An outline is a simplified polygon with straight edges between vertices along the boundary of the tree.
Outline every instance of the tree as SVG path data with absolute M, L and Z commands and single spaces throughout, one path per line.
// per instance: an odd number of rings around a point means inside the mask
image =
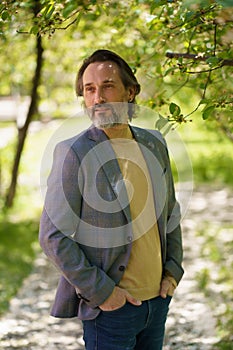
M 2 40 L 10 34 L 6 29 L 14 24 L 18 36 L 23 35 L 34 36 L 42 39 L 47 51 L 57 37 L 73 36 L 73 45 L 79 45 L 86 53 L 78 55 L 80 59 L 95 48 L 106 47 L 114 50 L 125 57 L 140 78 L 144 87 L 140 102 L 156 109 L 161 114 L 155 127 L 162 128 L 170 122 L 168 129 L 178 123 L 184 123 L 194 117 L 197 111 L 201 109 L 203 119 L 210 121 L 213 126 L 221 130 L 232 141 L 232 111 L 233 107 L 232 84 L 232 60 L 233 44 L 232 40 L 233 26 L 233 20 L 231 0 L 201 0 L 197 1 L 189 0 L 180 1 L 150 0 L 102 1 L 94 0 L 90 1 L 66 0 L 55 1 L 49 0 L 37 1 L 31 0 L 19 1 L 3 1 L 0 7 Z M 183 95 L 187 94 L 187 90 L 189 95 L 196 97 L 191 102 L 192 109 L 185 114 L 182 102 Z M 35 14 L 31 10 L 35 3 L 40 5 L 40 10 Z
M 167 16 L 169 20 L 168 24 L 170 28 L 170 39 L 169 41 L 171 52 L 166 52 L 166 55 L 169 59 L 168 63 L 169 67 L 165 74 L 172 73 L 175 78 L 180 75 L 181 83 L 178 89 L 180 89 L 184 86 L 189 86 L 198 92 L 200 98 L 195 108 L 185 116 L 182 115 L 179 106 L 170 105 L 170 119 L 179 122 L 185 121 L 196 111 L 204 106 L 202 110 L 202 116 L 204 120 L 212 120 L 215 126 L 222 130 L 229 139 L 233 142 L 232 114 L 233 106 L 232 83 L 232 68 L 233 64 L 232 53 L 232 47 L 233 19 L 232 10 L 227 7 L 232 6 L 231 1 L 200 1 L 198 2 L 185 1 L 177 7 L 177 14 L 173 20 L 173 16 Z M 181 42 L 182 46 L 177 42 L 177 39 Z M 188 8 L 185 7 L 192 2 Z
M 127 32 L 131 33 L 134 44 L 134 64 L 137 69 L 141 67 L 146 63 L 144 73 L 154 79 L 170 83 L 170 91 L 173 84 L 177 84 L 175 91 L 185 86 L 194 87 L 199 92 L 200 100 L 192 112 L 187 115 L 183 115 L 180 108 L 169 108 L 170 115 L 168 119 L 179 123 L 184 122 L 198 109 L 204 106 L 202 115 L 204 119 L 212 118 L 231 140 L 232 138 L 232 123 L 228 116 L 232 111 L 232 96 L 230 92 L 232 85 L 230 77 L 232 73 L 232 42 L 231 37 L 233 29 L 233 16 L 227 7 L 232 7 L 231 0 L 203 0 L 195 1 L 191 0 L 177 1 L 153 0 L 143 1 L 132 0 L 124 1 L 79 1 L 75 0 L 61 1 L 43 0 L 41 4 L 41 12 L 30 22 L 18 27 L 18 33 L 27 32 L 33 34 L 52 36 L 56 31 L 69 29 L 73 26 L 78 24 L 88 12 L 93 16 L 92 29 L 96 25 L 93 20 L 104 23 L 104 28 L 111 17 L 112 28 L 127 37 L 131 36 Z M 26 9 L 33 0 L 23 2 L 9 1 L 2 2 L 2 18 L 6 21 L 12 19 L 16 11 Z M 150 106 L 157 107 L 168 102 L 164 96 L 157 95 L 150 98 Z M 218 95 L 220 85 L 224 90 L 225 94 Z M 118 37 L 117 41 L 118 50 L 122 40 Z M 158 57 L 162 64 L 158 66 Z M 113 31 L 112 38 L 117 37 Z M 181 83 L 177 85 L 178 77 Z M 84 25 L 82 31 L 86 30 Z M 167 57 L 167 62 L 163 59 Z
M 42 38 L 39 34 L 36 37 L 36 66 L 32 82 L 31 96 L 30 104 L 25 122 L 23 126 L 18 128 L 18 139 L 12 171 L 12 175 L 10 185 L 6 197 L 5 203 L 6 207 L 11 207 L 13 203 L 13 200 L 15 196 L 20 161 L 23 149 L 27 134 L 30 123 L 37 109 L 38 97 L 38 88 L 40 80 L 42 68 L 43 59 L 42 57 L 43 53 Z M 40 5 L 38 2 L 34 2 L 30 8 L 30 10 L 35 18 L 40 11 Z M 4 11 L 2 15 L 4 18 Z
M 37 108 L 39 97 L 38 90 L 41 78 L 43 61 L 43 55 L 42 34 L 47 33 L 47 27 L 48 25 L 49 37 L 54 30 L 50 28 L 52 21 L 51 23 L 50 17 L 53 11 L 53 6 L 47 5 L 43 7 L 42 2 L 31 0 L 19 3 L 14 1 L 4 1 L 0 7 L 2 22 L 0 22 L 3 29 L 3 21 L 10 23 L 22 8 L 25 15 L 25 8 L 29 20 L 33 25 L 29 33 L 31 34 L 35 34 L 36 42 L 36 62 L 34 74 L 32 81 L 32 85 L 30 97 L 30 104 L 25 122 L 23 126 L 18 128 L 18 137 L 15 155 L 13 164 L 11 180 L 6 196 L 5 205 L 7 209 L 12 206 L 16 191 L 20 161 L 30 123 L 37 112 Z M 63 12 L 63 16 L 68 17 L 70 9 L 68 6 Z M 20 34 L 29 34 L 21 28 L 18 32 Z M 78 20 L 78 17 L 64 28 L 65 29 Z M 6 32 L 2 31 L 3 37 L 6 41 Z M 75 12 L 79 12 L 80 17 L 82 6 L 78 11 L 76 8 Z M 62 20 L 58 19 L 58 23 L 61 24 Z M 74 6 L 72 6 L 72 11 L 74 10 Z M 21 27 L 21 22 L 18 23 Z M 41 22 L 40 18 L 44 20 Z M 11 25 L 9 29 L 12 29 Z M 37 20 L 39 19 L 37 25 Z

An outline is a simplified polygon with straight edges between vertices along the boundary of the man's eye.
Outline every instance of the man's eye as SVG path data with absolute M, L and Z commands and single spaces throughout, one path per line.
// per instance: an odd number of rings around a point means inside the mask
M 113 87 L 113 84 L 107 84 L 103 86 L 105 87 L 103 88 L 108 88 L 106 89 L 111 88 Z
M 95 89 L 92 87 L 88 87 L 84 90 L 87 92 L 94 92 Z

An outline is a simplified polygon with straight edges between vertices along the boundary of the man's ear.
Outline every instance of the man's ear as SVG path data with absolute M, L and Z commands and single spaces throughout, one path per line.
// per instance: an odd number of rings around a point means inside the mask
M 135 88 L 136 87 L 132 86 L 128 88 L 128 102 L 132 102 L 134 99 L 136 93 Z

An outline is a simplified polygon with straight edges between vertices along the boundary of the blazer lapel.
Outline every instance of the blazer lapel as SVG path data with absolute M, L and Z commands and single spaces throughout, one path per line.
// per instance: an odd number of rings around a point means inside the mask
M 94 127 L 89 129 L 88 137 L 95 142 L 92 149 L 95 155 L 99 161 L 100 165 L 104 172 L 112 188 L 114 193 L 120 204 L 122 209 L 126 216 L 128 222 L 131 222 L 131 217 L 128 197 L 127 192 L 119 166 L 119 165 L 116 159 L 116 156 L 109 140 L 105 133 L 103 131 Z

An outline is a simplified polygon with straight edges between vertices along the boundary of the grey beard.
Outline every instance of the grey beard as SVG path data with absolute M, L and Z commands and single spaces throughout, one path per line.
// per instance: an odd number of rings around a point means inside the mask
M 101 105 L 96 105 L 91 108 L 87 108 L 87 112 L 89 117 L 93 123 L 94 126 L 98 128 L 110 128 L 120 124 L 125 124 L 127 123 L 127 119 L 121 113 L 117 113 L 111 104 L 107 104 Z M 111 114 L 106 115 L 106 114 L 103 110 L 102 114 L 99 110 L 98 113 L 98 117 L 95 116 L 95 109 L 102 107 L 107 108 L 111 110 Z

